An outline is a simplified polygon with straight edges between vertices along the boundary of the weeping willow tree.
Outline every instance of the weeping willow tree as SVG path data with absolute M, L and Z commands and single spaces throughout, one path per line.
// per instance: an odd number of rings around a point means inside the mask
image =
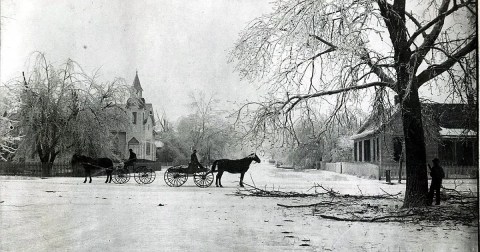
M 459 99 L 468 99 L 476 104 L 476 61 L 477 35 L 476 30 L 477 14 L 476 1 L 426 0 L 408 3 L 404 0 L 284 0 L 275 2 L 273 12 L 253 20 L 241 34 L 232 51 L 231 58 L 241 76 L 253 82 L 260 82 L 268 92 L 262 101 L 246 103 L 238 112 L 239 122 L 249 126 L 245 134 L 259 140 L 266 134 L 278 136 L 282 139 L 296 140 L 295 133 L 296 122 L 315 118 L 320 113 L 327 113 L 331 121 L 338 120 L 337 115 L 353 115 L 347 112 L 351 106 L 364 102 L 368 94 L 376 98 L 371 99 L 375 113 L 380 112 L 388 97 L 395 95 L 399 98 L 406 150 L 406 164 L 407 180 L 404 206 L 409 207 L 426 205 L 428 180 L 426 165 L 426 155 L 419 89 L 423 87 L 437 89 L 447 97 Z
M 35 53 L 32 58 L 32 68 L 9 85 L 17 90 L 20 105 L 17 112 L 19 119 L 18 125 L 23 137 L 19 150 L 37 155 L 42 163 L 42 176 L 49 176 L 54 161 L 60 153 L 81 153 L 95 157 L 112 155 L 111 131 L 123 127 L 128 127 L 128 119 L 122 103 L 125 99 L 128 90 L 123 80 L 117 79 L 111 82 L 99 83 L 96 79 L 96 74 L 89 76 L 72 60 L 68 60 L 57 68 L 48 62 L 42 53 Z

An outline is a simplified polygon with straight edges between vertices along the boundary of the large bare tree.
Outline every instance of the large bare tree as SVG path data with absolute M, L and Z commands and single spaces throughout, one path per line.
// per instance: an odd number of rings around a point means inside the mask
M 110 131 L 123 127 L 128 127 L 128 118 L 122 104 L 127 93 L 126 85 L 120 80 L 104 83 L 97 82 L 95 74 L 89 77 L 75 62 L 69 60 L 57 69 L 49 62 L 41 52 L 33 54 L 32 69 L 23 74 L 22 78 L 14 80 L 10 86 L 17 90 L 20 103 L 17 111 L 19 119 L 18 125 L 23 137 L 20 147 L 26 153 L 36 153 L 42 163 L 42 176 L 49 176 L 54 161 L 60 153 L 80 153 L 92 156 L 111 155 L 113 146 Z
M 250 124 L 248 133 L 257 135 L 279 128 L 284 135 L 294 136 L 295 121 L 325 110 L 325 103 L 331 103 L 329 114 L 334 117 L 340 110 L 345 110 L 354 102 L 364 100 L 368 90 L 377 97 L 371 101 L 380 101 L 386 96 L 377 94 L 396 94 L 400 100 L 406 151 L 406 163 L 407 181 L 404 207 L 427 205 L 427 190 L 428 182 L 419 90 L 423 87 L 440 88 L 443 93 L 460 99 L 465 98 L 476 103 L 476 54 L 477 42 L 476 23 L 477 17 L 475 0 L 427 0 L 410 2 L 399 0 L 284 0 L 275 2 L 273 12 L 253 20 L 242 33 L 232 52 L 232 58 L 241 76 L 252 81 L 262 81 L 268 93 L 263 101 L 247 104 L 241 108 L 239 115 L 246 115 Z
M 228 124 L 225 118 L 225 112 L 218 107 L 219 100 L 215 99 L 214 95 L 207 95 L 201 91 L 199 94 L 190 93 L 190 103 L 189 105 L 192 113 L 185 117 L 181 118 L 178 124 L 177 129 L 181 140 L 191 148 L 196 148 L 201 154 L 205 155 L 208 162 L 225 156 L 227 151 L 231 149 L 229 145 L 235 144 L 232 139 L 233 135 L 233 130 L 232 126 Z

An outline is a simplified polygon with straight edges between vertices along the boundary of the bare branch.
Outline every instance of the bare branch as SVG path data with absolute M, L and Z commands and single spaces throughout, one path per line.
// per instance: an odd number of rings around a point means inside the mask
M 419 87 L 428 81 L 432 79 L 441 74 L 449 69 L 458 62 L 458 60 L 473 51 L 477 48 L 477 36 L 475 36 L 467 45 L 454 54 L 441 64 L 429 66 L 426 70 L 422 71 L 416 78 L 417 83 Z

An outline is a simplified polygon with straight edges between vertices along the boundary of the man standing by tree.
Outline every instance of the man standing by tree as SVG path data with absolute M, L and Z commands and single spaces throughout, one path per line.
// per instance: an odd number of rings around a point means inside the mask
M 444 170 L 443 169 L 439 164 L 439 160 L 440 159 L 436 158 L 432 160 L 433 164 L 433 167 L 430 167 L 430 165 L 428 165 L 431 171 L 430 175 L 431 175 L 432 179 L 428 196 L 429 201 L 428 204 L 431 205 L 433 201 L 434 193 L 435 191 L 436 201 L 435 205 L 439 205 L 440 203 L 440 189 L 442 184 L 442 180 L 445 176 Z

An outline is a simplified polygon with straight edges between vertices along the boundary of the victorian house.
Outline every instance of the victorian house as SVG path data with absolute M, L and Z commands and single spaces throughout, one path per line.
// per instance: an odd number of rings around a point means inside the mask
M 129 116 L 130 123 L 130 127 L 124 130 L 116 131 L 112 132 L 115 138 L 115 143 L 114 143 L 117 155 L 122 158 L 128 158 L 128 150 L 131 149 L 136 153 L 138 159 L 142 159 L 156 161 L 156 151 L 154 135 L 155 135 L 154 128 L 155 124 L 152 104 L 146 102 L 142 95 L 143 89 L 141 86 L 137 71 L 130 92 L 130 96 L 126 103 L 126 111 Z

